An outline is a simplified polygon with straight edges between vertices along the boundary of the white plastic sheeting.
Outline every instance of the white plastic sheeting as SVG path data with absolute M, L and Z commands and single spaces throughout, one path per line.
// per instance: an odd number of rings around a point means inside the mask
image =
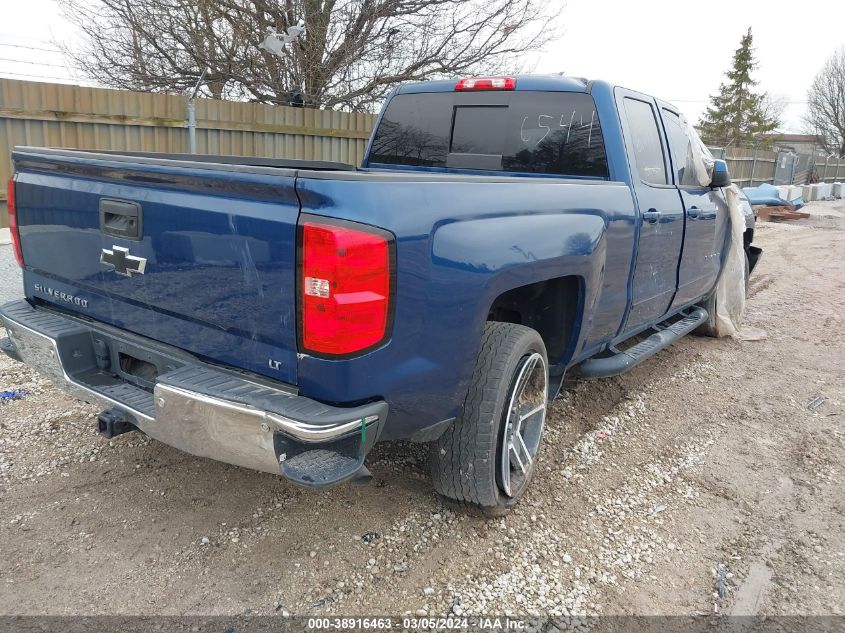
M 701 187 L 705 187 L 710 185 L 712 178 L 714 163 L 714 159 L 710 151 L 699 137 L 694 127 L 683 117 L 683 124 L 685 125 L 687 134 L 690 140 L 690 150 L 688 158 L 695 175 L 695 179 Z
M 736 185 L 732 185 L 725 189 L 730 220 L 728 250 L 716 288 L 716 312 L 714 316 L 715 334 L 720 337 L 733 335 L 737 333 L 741 325 L 745 309 L 745 258 L 743 236 L 745 228 L 745 220 L 740 204 L 740 190 Z M 697 182 L 702 186 L 709 186 L 712 180 L 714 158 L 693 127 L 684 119 L 687 133 L 690 140 L 690 150 L 688 158 L 688 167 L 692 167 Z
M 725 189 L 730 221 L 728 249 L 716 287 L 715 335 L 720 337 L 736 335 L 741 325 L 745 309 L 745 274 L 746 260 L 744 250 L 743 235 L 745 228 L 745 220 L 740 207 L 739 189 L 735 184 Z

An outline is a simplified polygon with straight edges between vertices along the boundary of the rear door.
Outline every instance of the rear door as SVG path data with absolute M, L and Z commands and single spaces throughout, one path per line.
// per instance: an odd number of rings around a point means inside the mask
M 727 228 L 728 214 L 726 202 L 721 192 L 699 184 L 694 175 L 691 152 L 693 140 L 688 137 L 686 123 L 678 112 L 667 104 L 661 104 L 661 113 L 670 147 L 673 179 L 680 193 L 686 216 L 685 237 L 679 272 L 677 293 L 673 301 L 673 307 L 684 305 L 696 300 L 709 292 L 715 284 L 720 270 L 723 247 Z
M 632 303 L 624 330 L 631 331 L 656 320 L 668 311 L 677 287 L 677 274 L 684 236 L 684 212 L 678 192 L 671 180 L 668 167 L 669 163 L 665 140 L 658 118 L 654 99 L 628 90 L 617 89 L 616 93 L 634 191 L 639 211 L 637 252 L 633 278 Z
M 266 169 L 264 174 L 220 166 L 171 163 L 166 165 L 70 152 L 30 157 L 16 152 L 18 209 L 24 254 L 26 295 L 30 299 L 51 304 L 185 350 L 210 361 L 254 371 L 292 384 L 296 382 L 295 241 L 299 204 L 294 189 L 294 172 Z

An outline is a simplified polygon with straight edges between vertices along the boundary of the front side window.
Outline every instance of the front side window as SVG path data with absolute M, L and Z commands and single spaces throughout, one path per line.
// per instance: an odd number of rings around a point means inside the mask
M 660 134 L 653 108 L 649 103 L 636 99 L 625 97 L 623 101 L 630 135 L 630 143 L 633 150 L 640 179 L 646 183 L 660 185 L 664 185 L 668 183 Z
M 678 113 L 663 108 L 663 119 L 666 126 L 676 183 L 680 186 L 700 186 L 695 176 L 695 168 L 693 162 L 692 147 L 690 139 L 686 132 L 684 123 Z

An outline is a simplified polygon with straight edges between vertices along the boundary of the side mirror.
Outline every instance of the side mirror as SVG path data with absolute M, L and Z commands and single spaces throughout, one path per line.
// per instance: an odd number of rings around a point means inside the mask
M 727 187 L 731 185 L 732 181 L 728 169 L 727 164 L 723 159 L 715 159 L 711 180 L 710 187 L 714 188 Z

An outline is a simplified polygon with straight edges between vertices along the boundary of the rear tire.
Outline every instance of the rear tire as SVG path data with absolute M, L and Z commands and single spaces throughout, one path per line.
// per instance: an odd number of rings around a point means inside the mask
M 512 509 L 525 493 L 534 474 L 543 430 L 548 399 L 548 364 L 546 350 L 541 336 L 534 330 L 524 326 L 507 323 L 487 322 L 485 328 L 470 387 L 459 417 L 431 447 L 431 469 L 434 488 L 444 497 L 473 507 L 488 516 L 500 516 Z

